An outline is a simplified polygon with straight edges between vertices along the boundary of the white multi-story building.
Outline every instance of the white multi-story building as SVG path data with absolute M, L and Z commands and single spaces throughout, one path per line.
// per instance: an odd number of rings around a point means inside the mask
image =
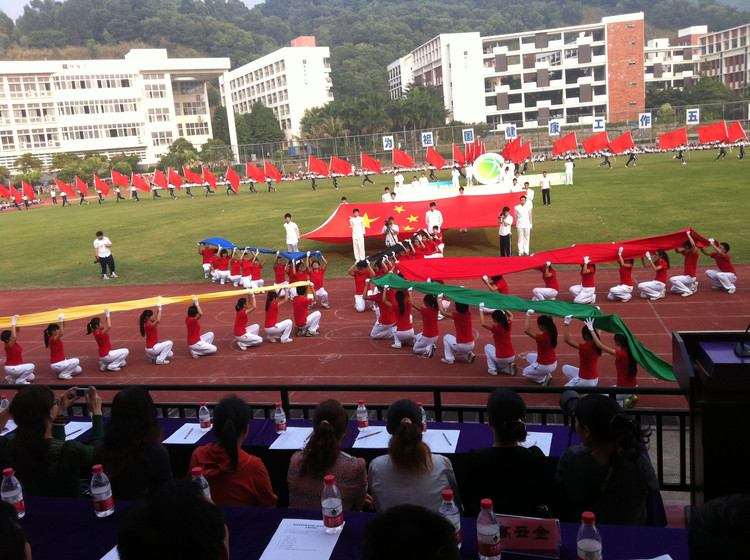
M 708 34 L 700 38 L 703 60 L 707 65 L 706 75 L 721 81 L 734 90 L 736 94 L 750 93 L 750 23 L 741 26 Z
M 307 109 L 322 106 L 333 101 L 332 84 L 330 77 L 330 47 L 317 47 L 314 37 L 305 36 L 293 40 L 290 47 L 285 47 L 231 71 L 219 80 L 222 95 L 231 99 L 231 106 L 235 113 L 245 114 L 250 112 L 253 104 L 258 101 L 272 109 L 288 141 L 300 134 L 300 121 Z
M 389 95 L 390 99 L 395 100 L 400 98 L 406 94 L 409 85 L 413 83 L 412 62 L 412 54 L 407 55 L 398 59 L 387 66 L 387 70 L 389 87 Z
M 176 138 L 183 137 L 199 146 L 212 137 L 211 122 L 205 83 L 229 71 L 229 58 L 168 58 L 166 49 L 133 49 L 121 60 L 17 61 L 0 63 L 0 164 L 13 170 L 15 159 L 25 153 L 31 153 L 48 165 L 55 154 L 70 152 L 79 154 L 95 152 L 107 155 L 138 154 L 144 164 L 154 164 Z M 236 145 L 236 137 L 232 115 L 230 131 Z
M 661 89 L 672 88 L 682 88 L 690 85 L 700 78 L 701 66 L 701 56 L 700 37 L 707 35 L 707 26 L 703 25 L 680 29 L 676 38 L 659 38 L 648 41 L 644 50 L 644 57 L 645 85 Z

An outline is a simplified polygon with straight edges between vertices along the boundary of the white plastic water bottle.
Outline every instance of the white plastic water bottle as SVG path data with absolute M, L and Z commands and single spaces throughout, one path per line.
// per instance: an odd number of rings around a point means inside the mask
M 200 424 L 200 429 L 206 431 L 211 428 L 211 417 L 210 412 L 205 402 L 201 402 L 198 415 Z
M 14 469 L 10 468 L 3 469 L 3 479 L 0 485 L 0 493 L 2 500 L 10 504 L 16 509 L 18 519 L 24 517 L 25 513 L 25 506 L 23 497 L 22 486 L 14 474 Z
M 480 560 L 500 560 L 501 556 L 501 548 L 499 524 L 493 510 L 493 504 L 491 499 L 481 499 L 481 509 L 477 521 L 478 551 Z
M 420 410 L 422 423 L 423 427 L 423 432 L 427 431 L 427 415 L 422 402 L 417 402 L 418 406 Z
M 4 395 L 3 395 L 1 396 L 0 397 L 0 412 L 1 412 L 8 408 L 10 404 L 10 402 L 8 398 Z
M 277 434 L 281 434 L 287 430 L 287 421 L 285 413 L 282 407 L 282 403 L 277 403 L 275 412 L 274 416 L 275 424 L 275 429 Z
M 204 476 L 202 467 L 198 466 L 193 468 L 191 472 L 192 477 L 192 481 L 197 484 L 201 489 L 205 497 L 209 500 L 211 500 L 210 488 L 207 480 Z
M 338 534 L 342 529 L 343 522 L 342 499 L 340 492 L 335 484 L 335 477 L 331 475 L 324 476 L 324 488 L 321 496 L 322 512 L 326 534 Z
M 460 512 L 454 501 L 454 495 L 452 489 L 446 489 L 442 491 L 443 504 L 438 512 L 444 517 L 454 526 L 457 543 L 457 545 L 460 549 L 462 542 L 462 538 Z
M 105 517 L 111 515 L 114 511 L 114 502 L 109 479 L 103 472 L 103 468 L 101 464 L 93 465 L 92 471 L 93 475 L 91 481 L 90 489 L 93 497 L 95 513 L 97 517 Z
M 359 400 L 357 409 L 356 413 L 358 428 L 361 431 L 367 431 L 369 424 L 369 417 L 368 412 L 365 406 L 365 400 Z
M 577 534 L 576 543 L 577 541 L 577 554 L 579 560 L 601 560 L 602 556 L 602 543 L 601 536 L 595 524 L 595 514 L 591 512 L 587 511 L 582 513 L 582 523 Z

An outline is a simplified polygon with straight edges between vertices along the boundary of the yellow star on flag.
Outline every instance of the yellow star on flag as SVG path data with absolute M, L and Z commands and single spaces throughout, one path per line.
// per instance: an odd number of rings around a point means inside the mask
M 415 229 L 410 226 L 406 226 L 402 229 L 404 229 L 404 231 L 411 231 Z
M 371 223 L 379 219 L 379 217 L 373 218 L 372 219 L 368 217 L 368 216 L 366 212 L 363 216 L 363 218 L 365 222 L 365 227 L 368 228 L 369 228 Z
M 404 212 L 404 210 L 403 206 L 396 206 L 394 209 L 395 211 L 399 213 Z
M 418 219 L 418 217 L 412 215 L 408 217 L 408 222 L 416 222 Z

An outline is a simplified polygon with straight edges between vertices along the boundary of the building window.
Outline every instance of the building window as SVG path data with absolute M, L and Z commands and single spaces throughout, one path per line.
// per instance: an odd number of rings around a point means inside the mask
M 202 115 L 206 114 L 206 107 L 204 103 L 200 102 L 183 102 L 182 105 L 183 115 Z
M 171 144 L 173 140 L 172 132 L 166 131 L 161 131 L 159 132 L 154 132 L 151 134 L 152 138 L 152 146 L 167 146 Z
M 169 108 L 149 108 L 148 111 L 148 118 L 149 122 L 166 122 L 170 120 L 169 112 Z
M 146 84 L 145 86 L 146 96 L 151 99 L 162 98 L 166 98 L 166 85 L 162 84 Z
M 208 123 L 202 122 L 204 123 L 185 123 L 185 130 L 186 136 L 205 136 L 209 134 L 209 130 Z

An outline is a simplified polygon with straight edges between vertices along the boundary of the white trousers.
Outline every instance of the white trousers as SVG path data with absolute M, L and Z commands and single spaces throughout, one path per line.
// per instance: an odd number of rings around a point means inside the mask
M 692 293 L 694 290 L 694 285 L 697 278 L 686 275 L 680 275 L 678 276 L 674 276 L 669 278 L 672 285 L 670 289 L 671 292 L 680 294 L 685 293 Z
M 543 287 L 533 288 L 532 292 L 533 296 L 531 301 L 539 301 L 555 299 L 558 295 L 558 291 L 551 288 Z
M 395 327 L 395 323 L 388 325 L 381 324 L 379 321 L 376 321 L 371 331 L 370 335 L 371 339 L 387 339 L 394 338 Z
M 292 329 L 293 325 L 293 321 L 291 319 L 287 319 L 277 323 L 274 327 L 265 327 L 266 336 L 273 339 L 289 339 Z
M 624 302 L 629 301 L 632 297 L 633 286 L 622 284 L 611 287 L 607 297 L 609 301 L 620 301 Z
M 12 366 L 4 365 L 5 372 L 10 383 L 22 384 L 33 381 L 35 379 L 34 370 L 34 364 L 28 363 Z
M 247 327 L 245 334 L 239 336 L 235 336 L 235 340 L 239 343 L 249 347 L 254 346 L 260 345 L 262 343 L 262 339 L 258 334 L 260 328 L 258 324 L 254 324 Z
M 220 281 L 221 285 L 225 283 L 227 278 L 229 278 L 230 272 L 229 270 L 222 271 L 218 270 L 214 270 L 213 274 L 212 275 L 212 279 L 215 281 Z
M 304 327 L 301 327 L 307 332 L 317 332 L 319 327 L 320 321 L 322 316 L 320 311 L 313 311 L 315 312 L 308 313 L 306 323 Z
M 428 259 L 433 259 L 438 258 L 442 258 L 445 256 L 441 253 L 433 253 L 432 255 L 428 255 L 423 258 Z
M 352 237 L 354 257 L 357 262 L 364 260 L 366 258 L 364 237 Z
M 438 337 L 427 337 L 423 336 L 423 333 L 420 333 L 415 336 L 415 340 L 413 348 L 413 353 L 425 356 L 429 356 L 433 344 L 436 344 Z
M 413 327 L 412 329 L 401 331 L 396 330 L 394 333 L 394 344 L 398 347 L 405 345 L 410 346 L 414 345 L 415 341 L 415 335 Z
M 240 283 L 242 280 L 242 276 L 240 275 L 234 275 L 230 274 L 227 279 L 233 283 L 235 287 L 238 287 Z
M 665 284 L 654 280 L 654 281 L 643 282 L 638 284 L 638 288 L 641 292 L 640 296 L 643 298 L 659 297 L 665 290 Z
M 171 359 L 174 355 L 172 351 L 173 341 L 167 340 L 158 343 L 150 348 L 146 348 L 146 354 L 148 359 L 159 362 Z
M 99 357 L 99 361 L 100 365 L 106 366 L 107 369 L 112 370 L 115 368 L 120 368 L 126 366 L 126 359 L 129 354 L 129 350 L 124 348 L 120 349 L 114 349 L 109 352 L 107 356 Z
M 598 378 L 594 379 L 581 379 L 579 376 L 579 368 L 569 365 L 562 365 L 562 371 L 569 380 L 564 386 L 570 386 L 593 387 L 598 385 Z
M 366 304 L 363 295 L 355 294 L 354 298 L 355 302 L 354 307 L 355 305 L 355 310 L 358 312 L 364 312 L 366 308 Z
M 264 281 L 261 277 L 256 280 L 252 280 L 250 283 L 249 288 L 259 288 L 264 286 Z
M 294 242 L 296 243 L 287 243 L 287 251 L 290 252 L 299 252 L 298 247 L 298 242 Z
M 455 336 L 452 334 L 446 334 L 443 338 L 445 359 L 454 361 L 456 357 L 466 360 L 469 354 L 474 348 L 474 340 L 470 343 L 458 343 Z
M 522 372 L 523 376 L 534 381 L 541 384 L 546 379 L 547 375 L 553 373 L 557 367 L 557 361 L 549 365 L 542 365 L 537 362 L 537 353 L 528 353 L 526 359 L 530 365 L 525 368 Z
M 569 290 L 571 294 L 575 296 L 574 299 L 574 303 L 590 304 L 595 303 L 596 299 L 595 287 L 583 287 L 581 283 L 570 287 Z
M 518 253 L 520 254 L 529 255 L 529 245 L 531 228 L 523 228 L 517 227 L 517 241 Z
M 82 369 L 79 364 L 80 362 L 78 358 L 73 358 L 64 360 L 51 364 L 51 368 L 54 373 L 59 375 L 62 374 L 69 375 L 73 376 L 81 373 Z
M 328 292 L 323 288 L 325 287 L 322 287 L 315 291 L 317 297 L 320 299 L 321 306 L 325 306 L 329 305 L 329 297 Z
M 734 288 L 737 278 L 735 274 L 727 272 L 722 272 L 718 270 L 707 270 L 706 275 L 712 283 L 715 286 L 723 288 L 727 290 Z
M 205 273 L 209 273 L 211 268 L 211 267 L 210 263 L 203 263 L 202 265 L 204 272 Z
M 196 343 L 188 346 L 192 356 L 201 356 L 213 354 L 217 351 L 217 347 L 212 344 L 214 339 L 214 332 L 207 332 L 200 335 L 200 340 Z
M 496 350 L 495 346 L 491 344 L 485 344 L 484 350 L 486 357 L 488 370 L 493 370 L 508 374 L 512 371 L 510 366 L 515 361 L 515 355 L 507 358 L 498 358 L 495 356 Z
M 253 287 L 252 276 L 248 275 L 249 276 L 242 276 L 240 280 L 242 285 L 245 289 L 249 289 Z
M 573 171 L 569 171 L 567 172 L 566 173 L 566 185 L 573 185 Z

